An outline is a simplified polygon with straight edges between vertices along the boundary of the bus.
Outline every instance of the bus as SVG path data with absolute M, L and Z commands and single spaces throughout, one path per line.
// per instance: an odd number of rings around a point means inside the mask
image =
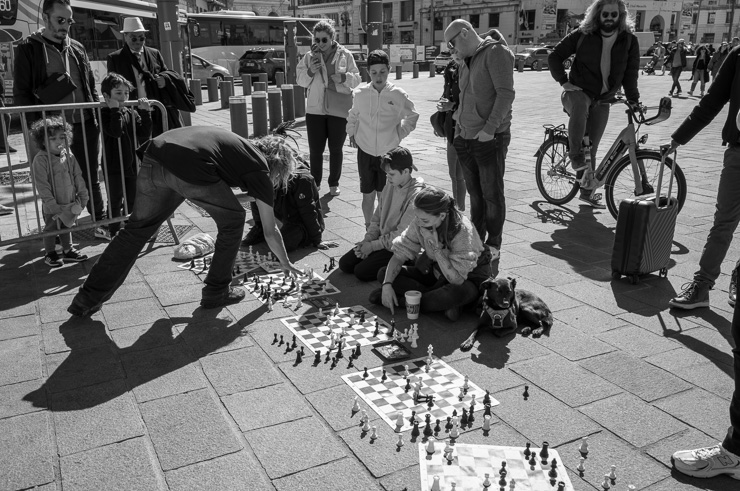
M 147 36 L 147 46 L 159 49 L 159 30 L 157 20 L 157 3 L 137 0 L 73 0 L 72 5 L 75 23 L 71 26 L 70 37 L 80 42 L 85 48 L 91 62 L 97 85 L 107 73 L 106 60 L 108 54 L 122 48 L 124 44 L 123 36 L 120 31 L 125 17 L 137 16 L 141 18 L 145 27 L 148 31 Z M 13 63 L 13 49 L 21 40 L 40 29 L 44 24 L 41 8 L 42 0 L 0 0 L 0 72 L 4 80 L 7 105 L 12 105 Z
M 284 21 L 295 21 L 297 28 L 297 41 L 299 55 L 305 54 L 311 48 L 314 25 L 321 19 L 271 16 L 258 16 L 251 12 L 223 10 L 219 11 L 187 14 L 188 28 L 186 44 L 190 46 L 191 53 L 211 62 L 225 67 L 233 74 L 238 74 L 238 59 L 249 49 L 271 47 L 282 50 L 284 45 Z

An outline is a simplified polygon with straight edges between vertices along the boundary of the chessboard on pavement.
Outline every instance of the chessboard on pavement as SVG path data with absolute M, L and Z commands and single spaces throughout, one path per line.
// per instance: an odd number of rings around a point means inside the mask
M 242 251 L 239 251 L 235 259 L 232 274 L 233 278 L 242 277 L 246 278 L 247 274 L 260 268 L 266 273 L 272 273 L 281 271 L 279 262 L 273 261 L 270 256 Z M 187 261 L 179 265 L 178 268 L 190 270 L 197 274 L 204 274 L 208 272 L 213 255 L 213 253 Z
M 288 277 L 281 272 L 260 275 L 255 273 L 245 276 L 243 285 L 245 289 L 263 303 L 267 303 L 269 295 L 266 294 L 271 291 L 273 303 L 281 302 L 290 303 L 298 300 L 299 288 L 303 300 L 311 298 L 339 294 L 340 290 L 314 272 L 313 277 L 309 279 L 301 277 L 297 279 Z

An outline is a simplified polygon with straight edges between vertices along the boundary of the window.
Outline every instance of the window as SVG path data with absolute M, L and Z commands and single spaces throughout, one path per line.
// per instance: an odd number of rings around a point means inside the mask
M 480 27 L 480 14 L 471 14 L 470 17 L 469 21 L 473 28 L 477 28 L 476 29 Z
M 692 20 L 691 24 L 696 24 L 697 22 L 698 17 L 698 13 L 693 13 L 692 16 Z
M 707 43 L 707 44 L 716 42 L 715 41 L 715 33 L 704 33 L 701 39 L 701 43 Z
M 393 31 L 389 31 L 385 30 L 383 32 L 383 43 L 386 44 L 392 44 L 393 42 Z
M 434 22 L 434 31 L 443 30 L 444 27 L 443 22 L 443 17 L 440 15 L 435 15 Z
M 535 26 L 535 20 L 536 10 L 524 10 L 519 12 L 519 16 L 520 30 L 525 31 L 534 30 Z
M 400 14 L 401 22 L 406 22 L 414 20 L 414 0 L 405 0 L 400 2 Z
M 714 24 L 715 22 L 716 12 L 708 12 L 707 23 L 708 24 Z
M 400 43 L 403 44 L 414 44 L 414 33 L 413 29 L 408 31 L 401 31 L 400 34 Z
M 490 28 L 499 27 L 499 18 L 500 14 L 498 13 L 489 13 L 488 16 L 488 27 Z
M 383 13 L 382 22 L 384 23 L 388 23 L 392 22 L 393 16 L 393 4 L 391 3 L 383 3 Z

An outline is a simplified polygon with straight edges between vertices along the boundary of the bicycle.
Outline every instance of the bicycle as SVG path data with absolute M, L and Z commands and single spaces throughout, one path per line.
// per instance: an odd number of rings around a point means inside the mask
M 662 155 L 659 150 L 640 147 L 647 142 L 648 134 L 637 137 L 640 126 L 657 124 L 669 118 L 671 111 L 671 99 L 663 96 L 658 107 L 658 113 L 650 118 L 645 118 L 644 111 L 652 108 L 644 108 L 630 103 L 621 98 L 614 99 L 610 104 L 624 103 L 629 108 L 625 111 L 628 121 L 627 126 L 621 131 L 595 171 L 594 175 L 595 189 L 604 185 L 607 207 L 614 218 L 618 216 L 619 204 L 623 199 L 653 194 Z M 581 186 L 581 178 L 572 168 L 568 153 L 568 133 L 564 124 L 556 126 L 546 123 L 544 141 L 536 153 L 536 180 L 539 191 L 548 202 L 557 205 L 566 204 L 574 198 Z M 670 158 L 666 156 L 665 165 L 672 170 L 676 180 L 676 196 L 681 210 L 687 195 L 686 179 L 680 167 Z

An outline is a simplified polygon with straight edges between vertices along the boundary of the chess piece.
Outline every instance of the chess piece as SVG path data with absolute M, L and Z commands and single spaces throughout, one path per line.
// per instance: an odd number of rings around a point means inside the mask
M 373 336 L 376 337 L 379 335 L 379 324 L 376 320 L 375 327 L 375 328 L 373 332 Z
M 360 357 L 361 353 L 361 350 L 360 343 L 358 342 L 353 353 L 353 357 L 356 359 Z
M 397 433 L 401 432 L 405 422 L 403 415 L 403 414 L 400 410 L 396 419 L 396 426 L 395 430 Z
M 423 431 L 423 435 L 428 438 L 432 436 L 433 432 L 430 422 L 429 418 L 428 417 L 426 423 L 425 427 Z M 428 413 L 427 416 L 429 416 Z
M 321 351 L 319 350 L 317 350 L 316 354 L 315 352 L 314 364 L 316 365 L 320 364 L 321 360 Z
M 611 469 L 609 475 L 610 480 L 615 481 L 617 478 L 615 471 L 616 469 L 616 465 L 611 465 Z
M 415 420 L 413 423 L 413 429 L 412 427 L 411 437 L 414 438 L 418 437 L 420 434 L 419 426 L 419 422 Z
M 447 418 L 447 422 L 445 426 L 445 428 L 446 432 L 449 432 L 452 428 L 453 426 L 451 420 L 452 418 L 448 416 Z
M 436 423 L 434 428 L 434 432 L 435 436 L 437 435 L 441 432 L 440 419 L 436 419 Z
M 485 415 L 484 418 L 483 426 L 482 427 L 483 431 L 490 431 L 490 424 L 491 416 L 489 415 Z
M 561 481 L 559 483 L 558 481 L 558 486 L 557 491 L 565 491 L 565 482 Z
M 450 437 L 454 439 L 458 438 L 460 434 L 457 424 L 454 424 L 452 429 L 450 432 Z
M 284 339 L 283 335 L 280 335 L 280 340 L 278 345 L 280 346 L 284 343 Z
M 369 376 L 367 367 L 364 367 L 363 378 L 364 379 L 368 377 Z
M 274 334 L 273 344 L 274 344 L 278 342 L 278 335 L 279 334 L 275 333 Z
M 360 422 L 364 423 L 370 420 L 366 410 L 362 408 L 361 413 Z
M 484 488 L 484 489 L 488 489 L 491 485 L 492 484 L 489 478 L 490 474 L 486 473 L 484 474 L 485 478 L 482 484 Z
M 548 476 L 554 480 L 557 476 L 558 475 L 557 470 L 557 466 L 556 459 L 553 459 L 552 463 L 551 464 L 550 471 L 548 472 Z
M 371 430 L 370 440 L 373 441 L 378 438 L 377 431 L 377 426 L 373 425 L 371 428 L 372 432 Z
M 529 458 L 532 452 L 530 451 L 531 443 L 527 442 L 526 445 L 524 452 L 523 450 L 523 455 L 527 458 Z
M 298 364 L 302 362 L 303 354 L 301 351 L 297 350 L 296 353 L 296 358 L 295 363 Z
M 427 396 L 427 405 L 430 411 L 431 411 L 434 405 L 434 395 L 431 394 Z
M 546 462 L 549 456 L 549 452 L 548 451 L 549 447 L 549 443 L 548 442 L 544 442 L 543 441 L 541 450 L 539 454 L 543 462 Z
M 510 478 L 510 483 L 509 487 L 510 491 L 514 491 L 515 489 L 516 482 L 514 478 L 512 478 L 511 480 Z M 560 491 L 565 491 L 563 490 L 557 490 Z
M 400 449 L 404 444 L 403 437 L 403 433 L 399 433 L 398 436 L 398 440 L 396 446 Z
M 491 402 L 490 392 L 489 390 L 485 390 L 486 393 L 483 399 L 483 404 L 490 404 Z
M 604 475 L 604 479 L 601 485 L 602 487 L 605 491 L 610 489 L 611 487 L 609 480 L 609 476 L 610 475 L 606 474 Z
M 393 316 L 390 322 L 390 329 L 388 334 L 390 337 L 394 337 L 395 331 L 395 319 Z
M 295 333 L 292 337 L 292 346 L 291 344 L 292 349 L 296 349 L 297 345 L 297 339 Z
M 327 265 L 325 264 L 323 269 L 323 273 L 327 273 L 328 272 L 327 267 Z
M 445 456 L 448 462 L 448 464 L 452 464 L 452 463 L 454 459 L 454 453 L 452 452 L 450 452 L 445 455 Z
M 427 444 L 426 449 L 427 454 L 431 455 L 435 453 L 435 439 L 430 437 Z
M 581 447 L 580 445 L 579 452 L 584 456 L 588 454 L 588 437 L 583 437 L 582 440 Z
M 458 397 L 458 398 L 461 402 L 463 400 L 465 395 L 465 391 L 464 391 L 463 387 L 460 387 L 460 391 Z
M 468 415 L 467 410 L 466 408 L 462 408 L 461 424 L 464 428 L 467 425 L 468 421 Z
M 536 459 L 535 454 L 533 451 L 530 456 L 529 463 L 532 468 L 534 468 L 535 467 L 537 463 Z
M 351 357 L 350 356 L 347 368 L 352 368 L 354 367 L 353 358 Z
M 366 433 L 371 429 L 369 424 L 369 420 L 365 420 L 363 425 L 362 427 L 362 431 Z
M 431 489 L 430 487 L 430 491 L 441 491 L 440 482 L 440 477 L 436 474 L 433 478 L 433 483 Z
M 416 416 L 416 411 L 412 410 L 412 413 L 410 418 L 409 419 L 411 425 L 412 423 L 412 425 L 417 421 Z
M 404 368 L 403 377 L 405 378 L 409 378 L 410 376 L 410 374 L 407 363 L 406 365 L 405 363 Z
M 387 376 L 385 367 L 384 369 L 383 367 L 382 372 L 381 381 L 384 382 L 386 381 L 388 377 Z
M 336 368 L 337 364 L 337 359 L 336 357 L 332 357 L 331 369 L 332 368 Z
M 525 384 L 523 395 L 524 400 L 527 400 L 529 396 L 528 390 L 528 386 L 526 385 Z
M 359 411 L 360 410 L 360 406 L 358 400 L 358 396 L 354 396 L 353 404 L 352 408 L 352 412 L 355 413 Z
M 364 323 L 366 320 L 366 315 L 365 311 L 362 311 L 360 317 L 359 321 L 360 323 Z
M 407 394 L 411 387 L 410 384 L 410 378 L 407 378 L 406 380 L 406 384 L 404 388 L 404 392 Z
M 469 390 L 469 376 L 465 374 L 464 379 L 463 388 L 465 391 Z
M 581 473 L 585 472 L 585 466 L 584 464 L 586 459 L 584 458 L 586 457 L 580 457 L 580 462 L 576 469 L 578 471 Z

